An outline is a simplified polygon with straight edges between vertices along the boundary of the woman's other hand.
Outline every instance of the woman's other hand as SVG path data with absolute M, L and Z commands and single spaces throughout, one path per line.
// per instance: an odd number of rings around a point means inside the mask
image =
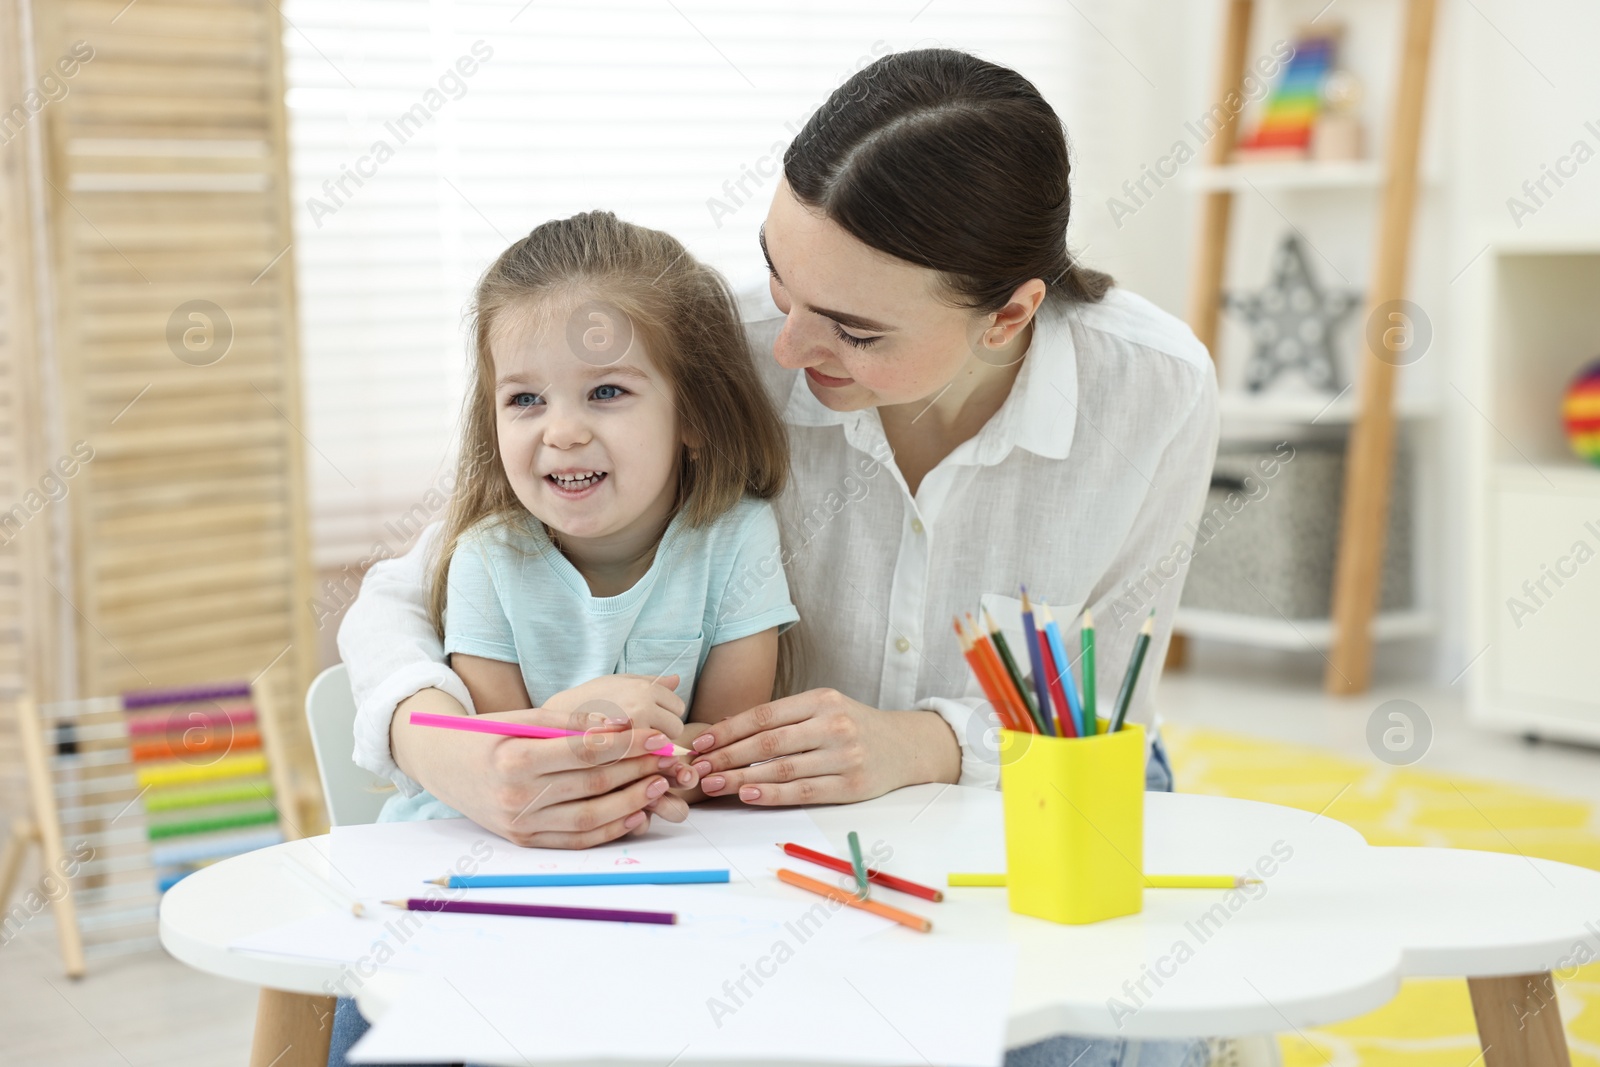
M 757 706 L 715 724 L 692 742 L 700 755 L 693 765 L 706 796 L 736 795 L 746 803 L 770 806 L 853 802 L 870 799 L 900 787 L 925 782 L 956 782 L 960 773 L 960 749 L 952 732 L 940 717 L 931 712 L 887 711 L 873 708 L 831 689 L 817 689 Z

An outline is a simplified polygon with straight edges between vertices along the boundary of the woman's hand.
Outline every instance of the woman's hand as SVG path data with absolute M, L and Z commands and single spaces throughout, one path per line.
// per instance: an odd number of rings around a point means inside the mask
M 586 848 L 647 828 L 652 807 L 670 821 L 681 821 L 681 799 L 668 796 L 669 780 L 660 773 L 663 758 L 649 753 L 669 741 L 656 729 L 630 729 L 606 722 L 606 714 L 532 709 L 496 713 L 481 717 L 585 731 L 576 737 L 544 740 L 431 729 L 409 724 L 410 711 L 466 714 L 460 703 L 439 690 L 427 689 L 401 702 L 391 723 L 391 745 L 399 765 L 438 798 L 492 832 L 524 847 Z
M 737 794 L 744 802 L 768 806 L 852 802 L 874 798 L 899 787 L 925 782 L 956 782 L 960 773 L 960 748 L 952 732 L 940 717 L 931 712 L 885 711 L 870 707 L 831 689 L 817 689 L 760 705 L 713 725 L 692 743 L 701 756 L 693 765 L 706 796 Z

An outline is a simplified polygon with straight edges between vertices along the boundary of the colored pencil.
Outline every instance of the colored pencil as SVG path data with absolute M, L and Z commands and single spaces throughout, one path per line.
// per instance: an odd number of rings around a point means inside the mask
M 1012 730 L 1023 729 L 1012 717 L 1009 703 L 1005 700 L 1003 691 L 997 688 L 988 671 L 986 664 L 979 655 L 971 639 L 963 629 L 959 617 L 953 617 L 953 626 L 960 642 L 964 657 L 1003 727 Z
M 1093 725 L 1085 721 L 1084 712 L 1078 697 L 1077 686 L 1059 626 L 1047 604 L 1041 604 L 1039 609 L 1043 638 L 1047 643 L 1063 686 L 1068 706 L 1080 736 L 1092 736 L 1095 732 Z
M 852 907 L 875 914 L 921 932 L 930 932 L 932 928 L 931 921 L 871 899 L 862 899 L 824 883 L 781 867 L 775 872 L 780 881 Z
M 974 620 L 970 612 L 966 617 L 975 646 L 980 656 L 984 658 L 998 686 L 1002 689 L 1010 703 L 1015 719 L 1023 724 L 1023 728 L 1032 732 L 1041 732 L 1042 722 L 1029 700 L 1025 699 L 1024 692 L 1013 685 L 993 644 Z
M 1041 714 L 1047 717 L 1050 713 L 1048 707 L 1036 708 L 1034 698 L 1025 684 L 1021 673 L 1002 631 L 987 609 L 982 609 L 985 623 L 990 638 L 1013 686 L 1022 699 L 1036 725 L 1043 729 L 1043 721 Z
M 1056 669 L 1052 653 L 1047 643 L 1041 646 L 1041 660 L 1056 707 L 1057 729 L 1059 736 L 1074 738 L 1080 736 L 1076 723 L 1071 714 L 1070 707 L 1064 692 L 1059 674 Z
M 968 635 L 976 654 L 1004 703 L 1013 724 L 1012 729 L 1024 732 L 1038 732 L 1038 726 L 1016 689 L 1009 683 L 994 647 L 982 634 L 976 623 L 969 622 L 970 628 Z
M 857 888 L 857 894 L 860 898 L 865 899 L 870 896 L 870 886 L 857 832 L 851 830 L 847 835 L 848 848 L 851 856 L 851 872 L 856 880 Z
M 654 872 L 634 870 L 537 874 L 474 875 L 453 875 L 431 880 L 427 883 L 452 888 L 497 888 L 570 886 L 700 884 L 729 883 L 730 877 L 727 868 Z
M 1081 638 L 1081 660 L 1083 667 L 1083 707 L 1086 731 L 1091 735 L 1098 731 L 1096 684 L 1095 630 L 1092 614 L 1089 610 L 1085 610 L 1080 634 Z
M 327 880 L 310 871 L 304 864 L 280 853 L 280 866 L 288 870 L 341 909 L 347 908 L 356 916 L 362 916 L 367 912 L 364 906 L 357 898 L 333 885 Z
M 409 898 L 402 900 L 385 900 L 386 904 L 407 910 L 599 921 L 628 922 L 669 925 L 677 922 L 676 913 L 669 912 L 490 902 L 454 901 L 441 899 Z
M 942 891 L 867 867 L 867 879 L 874 884 L 938 903 L 944 899 Z M 787 843 L 778 845 L 789 856 L 807 861 L 843 874 L 853 873 L 850 861 L 827 855 L 797 844 Z
M 1022 617 L 1025 640 L 1029 654 L 1033 671 L 1034 685 L 1041 707 L 1048 707 L 1050 698 L 1042 660 L 1040 639 L 1028 594 L 1025 585 L 1021 588 L 1022 608 Z M 1053 736 L 1054 730 L 1046 731 Z
M 1114 733 L 1121 729 L 1131 704 L 1133 693 L 1152 637 L 1154 624 L 1154 611 L 1152 610 L 1136 638 L 1129 665 L 1124 677 L 1115 708 L 1115 714 L 1108 726 L 1108 732 Z
M 551 739 L 586 735 L 586 731 L 582 731 L 517 723 L 474 716 L 459 716 L 417 712 L 411 712 L 409 721 L 414 725 L 516 737 Z M 650 750 L 650 754 L 661 756 L 689 754 L 690 750 L 670 744 Z
M 1231 889 L 1261 883 L 1261 879 L 1228 875 L 1145 875 L 1144 888 L 1187 889 Z M 952 887 L 1006 887 L 1008 877 L 1002 873 L 967 873 L 956 872 L 948 874 L 948 885 Z

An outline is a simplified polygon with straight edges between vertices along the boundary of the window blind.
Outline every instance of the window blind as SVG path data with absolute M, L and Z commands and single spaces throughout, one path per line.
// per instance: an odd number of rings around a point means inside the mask
M 402 551 L 420 527 L 442 513 L 465 369 L 464 315 L 475 279 L 502 249 L 543 220 L 597 207 L 672 233 L 741 288 L 760 284 L 765 276 L 755 237 L 775 186 L 783 149 L 837 83 L 885 52 L 933 46 L 963 48 L 1025 72 L 1061 110 L 1071 13 L 1045 0 L 783 3 L 604 0 L 594 3 L 290 0 L 283 4 L 305 398 L 314 560 L 320 569 L 356 569 L 376 556 Z M 354 590 L 326 588 L 330 610 Z

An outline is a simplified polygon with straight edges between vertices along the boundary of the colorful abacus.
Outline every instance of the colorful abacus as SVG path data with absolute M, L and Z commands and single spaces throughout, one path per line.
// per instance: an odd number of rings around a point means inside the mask
M 34 706 L 24 699 L 17 710 L 33 812 L 15 826 L 5 874 L 14 874 L 21 851 L 36 842 L 42 849 L 44 877 L 69 975 L 84 974 L 85 957 L 154 947 L 159 896 L 182 878 L 211 862 L 284 841 L 279 805 L 283 783 L 269 763 L 261 735 L 269 724 L 249 683 L 231 683 Z M 10 898 L 9 878 L 0 876 L 0 907 Z

